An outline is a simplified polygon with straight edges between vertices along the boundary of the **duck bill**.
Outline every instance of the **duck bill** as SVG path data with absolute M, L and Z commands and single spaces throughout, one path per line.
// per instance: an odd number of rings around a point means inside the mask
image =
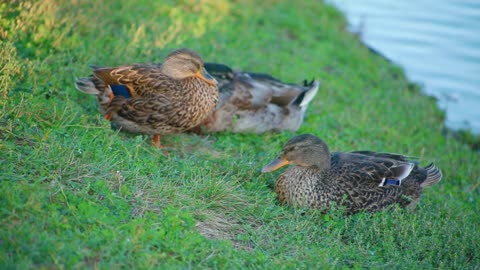
M 213 86 L 215 86 L 217 83 L 216 79 L 209 74 L 204 67 L 202 70 L 196 73 L 195 76 L 196 77 L 199 79 L 200 79 Z
M 280 168 L 289 164 L 289 161 L 285 159 L 281 158 L 277 158 L 270 163 L 264 167 L 262 169 L 262 173 L 275 171 L 276 170 Z

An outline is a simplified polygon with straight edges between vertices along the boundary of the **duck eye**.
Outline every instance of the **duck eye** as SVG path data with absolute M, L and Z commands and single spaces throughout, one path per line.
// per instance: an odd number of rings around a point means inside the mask
M 285 152 L 291 152 L 297 149 L 299 147 L 295 146 L 292 146 L 287 148 L 286 147 Z

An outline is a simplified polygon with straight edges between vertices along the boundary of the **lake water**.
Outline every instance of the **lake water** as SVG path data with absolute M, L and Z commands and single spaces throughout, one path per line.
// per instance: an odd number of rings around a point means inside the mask
M 446 126 L 453 129 L 471 129 L 475 134 L 480 134 L 480 0 L 430 0 L 408 1 L 386 0 L 327 0 L 347 15 L 351 32 L 360 32 L 363 42 L 404 68 L 409 79 L 424 86 L 424 92 L 439 98 L 439 106 L 447 112 Z

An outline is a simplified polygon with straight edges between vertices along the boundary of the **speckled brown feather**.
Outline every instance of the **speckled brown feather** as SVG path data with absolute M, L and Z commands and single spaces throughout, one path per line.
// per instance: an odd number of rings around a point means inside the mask
M 194 79 L 182 82 L 183 84 L 165 80 L 150 83 L 157 89 L 168 89 L 168 91 L 159 91 L 155 94 L 151 92 L 144 93 L 145 88 L 135 88 L 138 94 L 142 94 L 142 96 L 127 99 L 117 95 L 112 101 L 107 112 L 112 114 L 112 121 L 117 121 L 124 124 L 123 127 L 126 131 L 155 134 L 155 133 L 166 134 L 180 132 L 189 129 L 201 122 L 212 110 L 216 102 L 216 97 L 206 89 L 202 94 L 202 84 L 200 84 Z M 198 89 L 194 96 L 190 91 L 190 89 Z M 126 121 L 134 122 L 134 125 Z
M 134 133 L 157 134 L 167 134 L 185 131 L 199 124 L 214 110 L 218 99 L 218 89 L 214 82 L 208 83 L 194 75 L 203 69 L 203 62 L 198 54 L 189 50 L 181 49 L 171 53 L 162 64 L 138 64 L 113 68 L 95 68 L 91 77 L 76 80 L 77 89 L 86 93 L 97 95 L 101 112 L 111 117 L 112 124 L 122 130 Z M 119 95 L 114 97 L 110 85 L 122 85 L 127 87 L 130 95 L 126 97 Z
M 300 137 L 298 141 L 284 146 L 281 156 L 292 164 L 297 164 L 286 169 L 278 178 L 274 188 L 280 202 L 292 205 L 316 208 L 327 210 L 334 203 L 345 207 L 348 214 L 364 211 L 377 211 L 396 204 L 402 207 L 414 208 L 420 198 L 423 188 L 434 184 L 441 180 L 442 175 L 439 169 L 435 167 L 433 163 L 423 168 L 411 162 L 406 156 L 387 153 L 378 153 L 370 151 L 342 152 L 329 153 L 327 146 L 323 147 L 324 142 L 312 135 L 305 134 L 294 137 L 290 141 Z M 399 171 L 395 169 L 403 166 L 411 168 L 408 175 L 401 182 L 400 186 L 394 185 L 378 185 L 386 178 L 397 178 Z M 315 159 L 319 160 L 323 157 L 329 157 L 326 165 L 313 165 Z M 304 158 L 299 155 L 303 153 L 309 157 Z

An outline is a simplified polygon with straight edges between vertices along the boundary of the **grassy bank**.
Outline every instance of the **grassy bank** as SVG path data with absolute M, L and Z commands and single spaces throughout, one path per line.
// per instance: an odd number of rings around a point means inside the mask
M 46 0 L 45 1 L 0 3 L 0 97 L 0 268 L 82 269 L 87 268 L 115 269 L 176 268 L 241 268 L 276 269 L 337 268 L 478 269 L 480 241 L 480 156 L 455 139 L 441 135 L 444 115 L 438 110 L 433 99 L 425 96 L 407 81 L 401 69 L 372 54 L 354 37 L 344 31 L 346 22 L 338 11 L 317 1 L 302 1 L 292 6 L 290 1 L 189 1 L 87 1 Z M 294 134 L 290 132 L 260 135 L 223 133 L 200 136 L 183 134 L 163 137 L 161 142 L 172 147 L 169 158 L 152 148 L 147 137 L 128 135 L 111 130 L 108 123 L 98 114 L 94 98 L 74 90 L 73 79 L 90 74 L 89 65 L 114 65 L 127 63 L 161 61 L 168 52 L 180 46 L 197 50 L 206 60 L 226 63 L 237 69 L 266 72 L 286 81 L 299 83 L 304 79 L 319 78 L 323 84 L 298 133 L 314 133 L 327 141 L 333 150 L 367 149 L 402 153 L 420 158 L 422 166 L 434 160 L 444 173 L 442 182 L 426 191 L 415 214 L 400 210 L 343 217 L 334 211 L 326 215 L 277 205 L 271 186 L 278 173 L 261 175 L 260 168 L 274 157 L 284 142 Z

